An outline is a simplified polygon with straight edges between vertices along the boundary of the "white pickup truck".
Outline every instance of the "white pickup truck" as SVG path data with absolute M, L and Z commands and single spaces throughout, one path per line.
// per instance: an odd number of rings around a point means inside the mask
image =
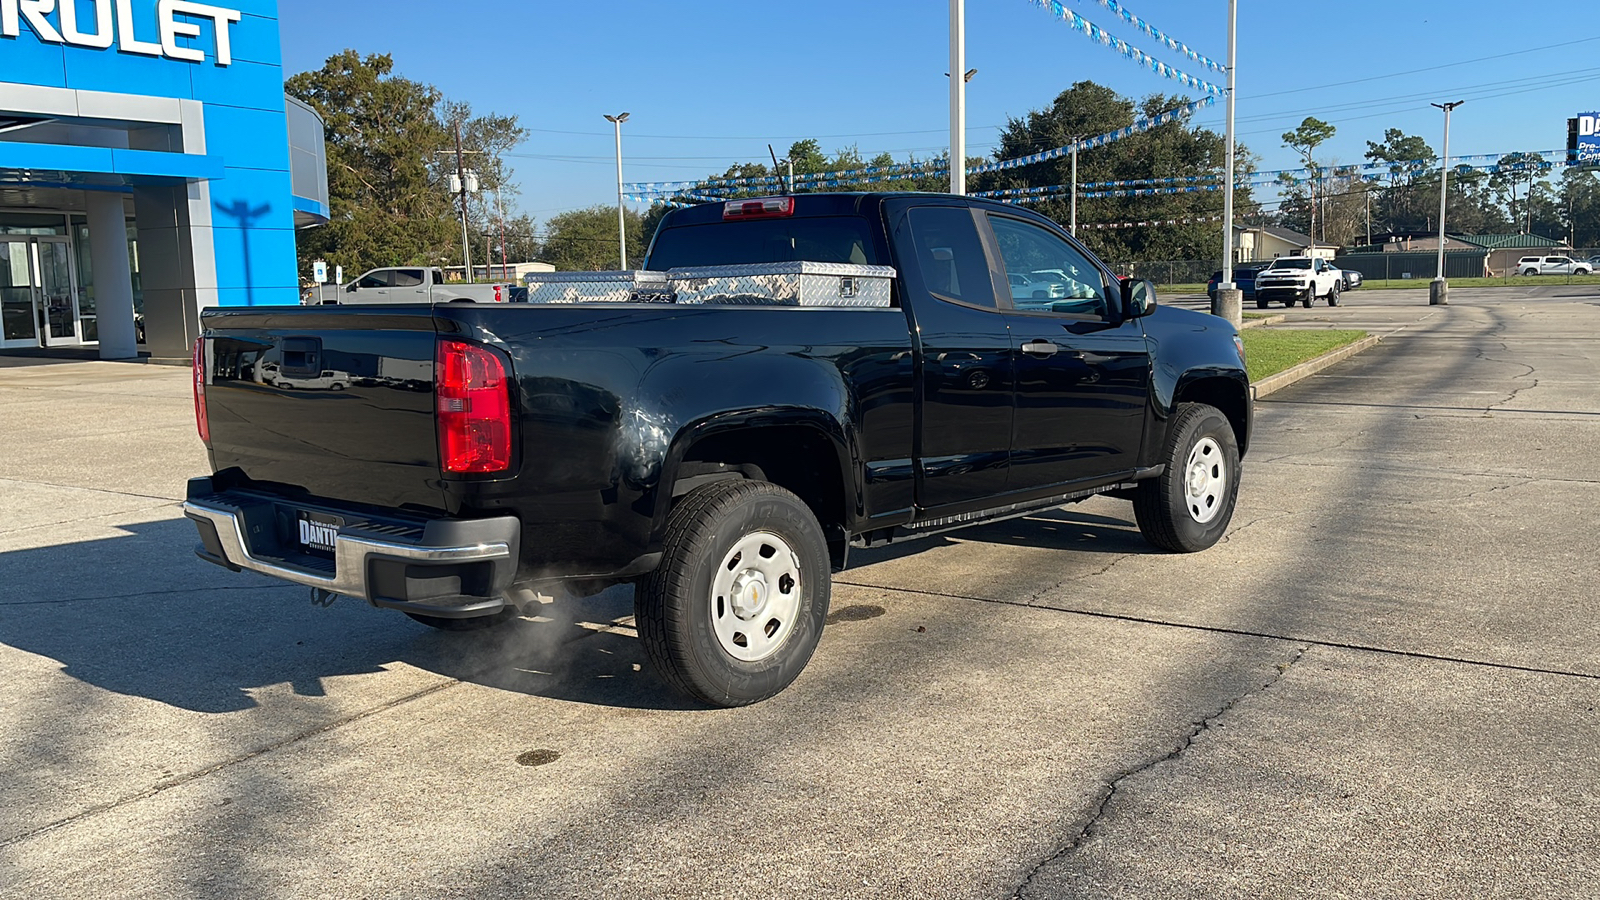
M 1254 288 L 1257 307 L 1265 310 L 1271 302 L 1281 302 L 1290 308 L 1298 301 L 1309 309 L 1317 298 L 1325 298 L 1330 306 L 1338 306 L 1343 277 L 1342 272 L 1323 259 L 1299 256 L 1278 258 L 1256 275 Z
M 526 290 L 514 284 L 503 282 L 471 284 L 446 282 L 441 269 L 430 267 L 391 267 L 371 270 L 340 289 L 336 302 L 340 304 L 375 303 L 512 302 L 516 293 Z

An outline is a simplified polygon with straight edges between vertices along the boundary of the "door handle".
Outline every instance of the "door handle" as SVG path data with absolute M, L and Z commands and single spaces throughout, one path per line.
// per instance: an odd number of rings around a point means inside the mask
M 1023 353 L 1032 356 L 1047 358 L 1056 354 L 1060 348 L 1050 341 L 1034 340 L 1023 344 L 1021 348 Z

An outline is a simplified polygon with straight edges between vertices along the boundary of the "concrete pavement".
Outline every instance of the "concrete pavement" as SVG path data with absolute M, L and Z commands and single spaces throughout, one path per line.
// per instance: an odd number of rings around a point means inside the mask
M 835 587 L 832 621 L 810 669 L 790 691 L 748 710 L 687 708 L 643 670 L 622 588 L 483 635 L 445 635 L 347 600 L 316 610 L 300 590 L 198 563 L 176 504 L 185 477 L 205 470 L 183 370 L 96 363 L 0 369 L 0 730 L 0 882 L 24 896 L 299 897 L 870 897 L 1583 896 L 1599 880 L 1600 662 L 1594 512 L 1600 497 L 1600 295 L 1553 287 L 1516 296 L 1459 290 L 1446 308 L 1428 308 L 1426 291 L 1352 292 L 1340 309 L 1291 310 L 1289 324 L 1389 332 L 1379 347 L 1261 401 L 1235 523 L 1225 543 L 1197 556 L 1156 555 L 1139 538 L 1126 503 L 1107 500 L 862 555 Z

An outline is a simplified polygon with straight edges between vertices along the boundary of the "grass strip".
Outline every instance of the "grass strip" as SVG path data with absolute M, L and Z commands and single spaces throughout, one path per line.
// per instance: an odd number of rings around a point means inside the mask
M 1243 330 L 1242 337 L 1245 345 L 1248 373 L 1251 381 L 1255 382 L 1336 349 L 1365 338 L 1368 332 L 1359 330 L 1319 330 L 1277 329 L 1268 327 Z

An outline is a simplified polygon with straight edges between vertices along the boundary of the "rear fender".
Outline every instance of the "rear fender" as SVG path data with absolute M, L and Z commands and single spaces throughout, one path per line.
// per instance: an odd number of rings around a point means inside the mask
M 856 465 L 849 431 L 838 418 L 821 409 L 798 407 L 767 407 L 721 413 L 703 418 L 678 429 L 662 464 L 662 475 L 656 485 L 651 548 L 659 551 L 671 509 L 679 496 L 704 483 L 725 478 L 749 478 L 769 481 L 792 491 L 813 509 L 829 538 L 830 545 L 838 544 L 841 552 L 847 536 L 864 515 L 864 496 L 860 465 Z

